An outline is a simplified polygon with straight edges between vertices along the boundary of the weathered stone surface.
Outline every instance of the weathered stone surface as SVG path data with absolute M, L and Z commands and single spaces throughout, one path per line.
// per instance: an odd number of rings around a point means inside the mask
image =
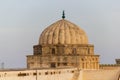
M 88 44 L 88 39 L 86 33 L 81 28 L 74 24 L 69 21 L 68 21 L 64 19 L 63 19 L 61 20 L 60 20 L 54 23 L 45 29 L 42 33 L 40 37 L 39 43 L 40 45 L 45 44 Z
M 64 19 L 63 19 L 54 23 L 45 29 L 42 33 L 39 40 L 39 44 L 34 46 L 34 54 L 30 56 L 27 56 L 27 64 L 28 68 L 48 68 L 55 67 L 53 68 L 62 67 L 79 67 L 81 69 L 99 69 L 99 55 L 95 55 L 94 52 L 94 46 L 90 44 L 88 44 L 88 39 L 86 34 L 83 30 L 73 23 Z

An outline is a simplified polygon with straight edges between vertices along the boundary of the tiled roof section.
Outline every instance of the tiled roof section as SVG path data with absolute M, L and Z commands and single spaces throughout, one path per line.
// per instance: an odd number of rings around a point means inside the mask
M 83 31 L 85 30 L 83 30 L 79 27 L 73 23 L 70 22 L 70 21 L 63 19 L 61 20 L 60 20 L 54 23 L 45 29 L 42 33 L 39 40 L 39 44 L 88 44 L 88 39 L 86 33 Z

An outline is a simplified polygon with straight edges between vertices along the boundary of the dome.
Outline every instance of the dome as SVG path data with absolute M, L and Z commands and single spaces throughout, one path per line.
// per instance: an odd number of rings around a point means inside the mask
M 40 45 L 45 44 L 88 44 L 88 39 L 86 33 L 83 31 L 85 30 L 83 30 L 78 26 L 73 23 L 70 22 L 70 21 L 63 19 L 60 20 L 47 27 L 42 33 L 40 37 L 39 42 Z

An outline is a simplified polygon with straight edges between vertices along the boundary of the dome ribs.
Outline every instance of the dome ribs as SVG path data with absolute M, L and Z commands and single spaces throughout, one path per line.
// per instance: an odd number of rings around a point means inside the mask
M 60 44 L 61 43 L 60 40 L 60 28 L 62 24 L 61 23 L 62 20 L 59 20 L 61 21 L 57 21 L 59 22 L 58 33 L 58 43 L 56 44 Z
M 88 44 L 88 39 L 86 33 L 83 31 L 85 30 L 83 30 L 78 26 L 71 22 L 64 19 L 60 20 L 54 23 L 44 30 L 41 35 L 39 39 L 39 44 Z
M 51 33 L 50 33 L 52 29 L 54 26 L 55 24 L 56 26 L 55 22 L 54 24 L 50 25 L 48 29 L 47 27 L 47 30 L 43 37 L 44 39 L 44 43 L 46 44 L 50 44 L 50 41 Z
M 43 37 L 49 27 L 47 27 L 41 34 L 39 40 L 39 44 L 43 44 L 44 40 L 44 38 Z
M 62 28 L 64 27 L 63 24 L 62 19 L 60 23 L 61 25 L 59 27 L 59 37 L 58 35 L 59 39 L 58 40 L 59 44 L 63 44 L 64 38 L 63 39 L 64 33 L 64 32 Z
M 53 34 L 55 29 L 57 25 L 56 23 L 54 26 L 54 27 L 51 28 L 51 30 L 49 30 L 48 43 L 48 44 L 52 44 L 53 42 L 53 36 L 54 38 Z
M 73 29 L 75 29 L 72 23 L 68 22 L 68 24 L 70 28 L 71 39 L 71 43 L 74 44 L 76 44 L 76 39 L 75 30 Z
M 66 44 L 70 44 L 71 40 L 70 39 L 70 28 L 68 24 L 67 25 L 67 21 L 64 26 L 65 26 L 65 42 Z
M 55 24 L 57 24 L 55 27 L 54 32 L 53 30 L 53 35 L 52 44 L 57 44 L 58 42 L 59 29 L 60 25 L 59 22 Z

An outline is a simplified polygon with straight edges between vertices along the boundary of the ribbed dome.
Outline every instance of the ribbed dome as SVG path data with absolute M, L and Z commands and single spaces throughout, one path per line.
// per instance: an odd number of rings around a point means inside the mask
M 88 39 L 85 32 L 81 28 L 74 24 L 69 21 L 68 21 L 64 19 L 63 19 L 61 20 L 60 20 L 54 23 L 45 29 L 42 33 L 39 40 L 39 44 L 88 44 Z

